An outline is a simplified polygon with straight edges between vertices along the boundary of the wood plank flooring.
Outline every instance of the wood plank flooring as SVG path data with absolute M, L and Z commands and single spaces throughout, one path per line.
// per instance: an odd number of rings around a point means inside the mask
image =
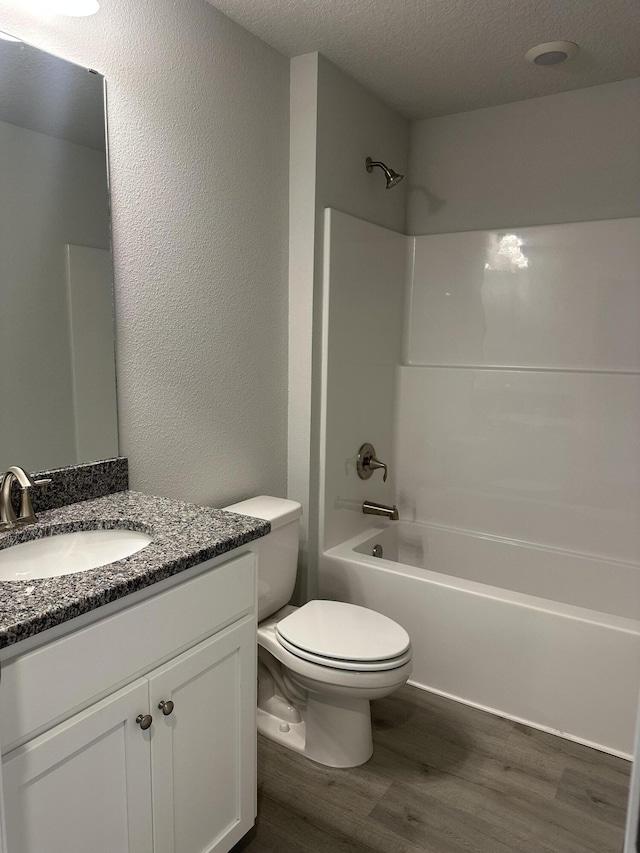
M 374 756 L 362 767 L 336 771 L 316 764 L 259 736 L 259 814 L 256 836 L 245 849 L 252 853 L 473 853 L 621 853 L 630 767 L 625 761 L 407 686 L 392 696 L 372 703 Z

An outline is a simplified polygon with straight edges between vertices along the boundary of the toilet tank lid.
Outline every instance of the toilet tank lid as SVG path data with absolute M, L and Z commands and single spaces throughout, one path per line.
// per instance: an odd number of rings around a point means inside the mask
M 270 521 L 272 530 L 300 518 L 302 514 L 302 507 L 300 503 L 291 500 L 264 495 L 262 495 L 225 507 L 224 510 Z

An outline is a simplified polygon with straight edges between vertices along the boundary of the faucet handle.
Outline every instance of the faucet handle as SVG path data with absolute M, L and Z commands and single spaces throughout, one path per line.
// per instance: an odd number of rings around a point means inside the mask
M 368 467 L 372 470 L 383 469 L 384 471 L 383 478 L 383 482 L 386 482 L 388 474 L 387 465 L 379 460 L 375 456 L 370 459 Z
M 47 486 L 52 482 L 51 479 L 43 479 L 32 481 L 32 484 L 21 487 L 20 496 L 19 515 L 17 521 L 18 525 L 25 525 L 34 523 L 37 521 L 30 494 L 30 489 L 34 486 Z
M 29 492 L 30 488 L 29 486 L 21 488 L 20 493 L 19 515 L 17 521 L 18 524 L 23 525 L 34 523 L 36 518 Z
M 379 460 L 376 456 L 375 448 L 369 443 L 365 443 L 359 448 L 357 459 L 357 472 L 359 477 L 366 480 L 371 477 L 375 470 L 380 469 L 384 469 L 383 481 L 386 482 L 388 473 L 387 465 Z

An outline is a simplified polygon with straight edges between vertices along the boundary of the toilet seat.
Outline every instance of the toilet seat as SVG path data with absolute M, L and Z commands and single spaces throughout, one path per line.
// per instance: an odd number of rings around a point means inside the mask
M 293 654 L 302 659 L 321 666 L 356 672 L 378 672 L 399 668 L 412 659 L 412 653 L 411 648 L 403 655 L 397 658 L 364 662 L 324 657 L 296 647 L 279 636 L 277 636 L 279 644 Z
M 329 691 L 347 689 L 355 694 L 360 692 L 384 689 L 391 690 L 406 682 L 412 670 L 412 660 L 399 667 L 387 670 L 348 670 L 335 667 L 327 660 L 320 664 L 304 659 L 298 655 L 294 654 L 284 647 L 277 636 L 276 627 L 278 622 L 298 609 L 288 604 L 275 614 L 259 623 L 258 628 L 258 644 L 271 654 L 295 679 L 312 679 L 319 683 L 324 683 Z
M 410 661 L 412 656 L 409 637 L 406 631 L 391 619 L 375 611 L 343 602 L 327 601 L 311 601 L 279 621 L 275 627 L 276 636 L 280 645 L 294 655 L 317 665 L 356 672 L 379 672 L 398 668 Z

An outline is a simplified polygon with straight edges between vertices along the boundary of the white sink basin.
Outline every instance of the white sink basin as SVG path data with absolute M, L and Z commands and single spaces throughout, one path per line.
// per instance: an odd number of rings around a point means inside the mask
M 0 581 L 13 580 L 25 580 L 56 577 L 97 568 L 127 557 L 143 549 L 152 541 L 152 537 L 144 533 L 121 529 L 105 530 L 97 530 L 73 532 L 50 536 L 18 544 L 0 550 Z

